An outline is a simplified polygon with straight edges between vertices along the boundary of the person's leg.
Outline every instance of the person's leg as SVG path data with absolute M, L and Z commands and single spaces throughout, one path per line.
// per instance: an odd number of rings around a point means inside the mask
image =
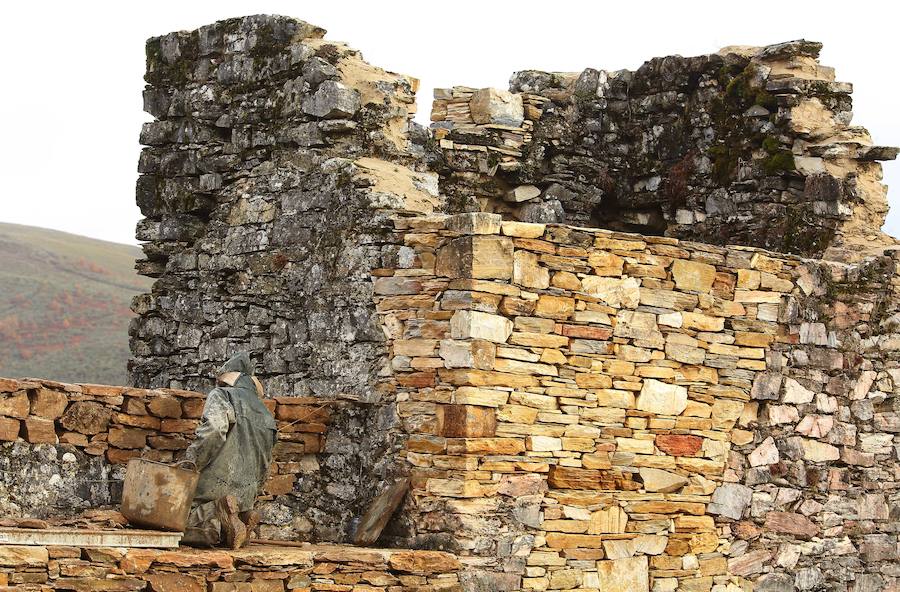
M 259 538 L 258 527 L 261 521 L 261 515 L 257 510 L 253 509 L 239 513 L 240 518 L 246 526 L 248 539 L 255 535 Z
M 207 502 L 192 507 L 184 534 L 181 542 L 187 545 L 201 547 L 211 547 L 219 544 L 221 537 L 221 523 L 217 515 L 216 502 Z
M 246 526 L 241 520 L 239 516 L 238 504 L 234 496 L 228 495 L 218 499 L 215 503 L 217 516 L 221 525 L 222 543 L 226 546 L 232 549 L 238 549 L 246 545 L 248 539 Z

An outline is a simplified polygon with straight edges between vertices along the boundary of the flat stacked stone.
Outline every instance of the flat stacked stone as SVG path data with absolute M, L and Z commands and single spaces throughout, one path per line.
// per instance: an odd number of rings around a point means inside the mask
M 429 264 L 412 273 L 427 291 L 375 296 L 383 326 L 392 328 L 392 386 L 398 390 L 413 489 L 404 511 L 414 528 L 405 542 L 439 539 L 463 553 L 483 556 L 482 570 L 463 577 L 499 589 L 733 590 L 752 582 L 772 586 L 787 578 L 800 589 L 816 589 L 809 582 L 867 582 L 894 559 L 897 540 L 890 527 L 897 423 L 889 404 L 900 390 L 900 369 L 894 369 L 897 261 L 892 254 L 853 265 L 820 262 L 748 248 L 726 248 L 602 230 L 502 221 L 498 215 L 480 213 L 397 221 L 398 229 L 414 233 L 417 258 Z M 815 549 L 831 549 L 840 570 L 823 565 Z M 894 579 L 877 575 L 886 586 Z
M 185 549 L 163 550 L 140 548 L 89 548 L 22 546 L 0 546 L 0 592 L 44 592 L 50 590 L 86 592 L 100 591 L 121 592 L 267 592 L 361 590 L 419 590 L 423 592 L 461 592 L 458 576 L 462 564 L 452 554 L 435 551 L 364 549 L 334 545 L 319 545 L 296 548 L 254 545 L 238 551 Z

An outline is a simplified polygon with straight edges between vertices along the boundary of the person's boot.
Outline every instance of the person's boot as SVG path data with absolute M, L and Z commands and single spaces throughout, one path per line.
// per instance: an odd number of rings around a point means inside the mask
M 247 541 L 247 528 L 239 516 L 237 502 L 234 496 L 228 495 L 216 500 L 216 512 L 221 524 L 224 545 L 232 549 L 238 549 L 245 545 Z
M 261 514 L 255 510 L 248 510 L 250 511 L 241 512 L 240 517 L 246 527 L 248 540 L 255 535 L 258 537 L 258 528 L 261 521 Z

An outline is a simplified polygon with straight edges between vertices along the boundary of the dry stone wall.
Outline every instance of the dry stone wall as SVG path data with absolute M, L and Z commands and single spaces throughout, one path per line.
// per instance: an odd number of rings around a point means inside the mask
M 302 549 L 260 546 L 234 551 L 180 549 L 176 550 L 23 546 L 0 546 L 0 592 L 92 591 L 129 592 L 278 592 L 301 591 L 308 592 L 414 590 L 425 592 L 458 592 L 459 561 L 450 554 L 437 552 L 367 549 L 322 545 Z
M 157 119 L 144 125 L 137 200 L 145 217 L 136 229 L 147 256 L 138 266 L 139 272 L 159 279 L 152 292 L 134 303 L 140 317 L 132 328 L 131 382 L 146 389 L 162 386 L 203 390 L 218 362 L 237 347 L 265 353 L 261 373 L 281 394 L 334 396 L 342 393 L 364 401 L 378 398 L 371 391 L 384 338 L 370 316 L 370 270 L 404 254 L 385 242 L 385 212 L 431 213 L 437 202 L 436 177 L 401 166 L 411 160 L 409 121 L 414 113 L 414 80 L 369 66 L 355 50 L 322 39 L 323 30 L 298 20 L 262 16 L 224 21 L 187 33 L 176 33 L 148 40 L 145 109 Z
M 409 257 L 409 249 L 394 241 L 389 215 L 429 214 L 439 205 L 436 174 L 415 169 L 422 147 L 414 144 L 415 80 L 368 65 L 354 49 L 323 39 L 323 29 L 284 17 L 255 16 L 219 22 L 191 32 L 175 33 L 148 40 L 145 109 L 156 119 L 143 127 L 137 200 L 145 217 L 137 227 L 147 257 L 138 263 L 139 272 L 157 279 L 150 293 L 135 299 L 133 308 L 139 315 L 130 330 L 133 358 L 129 366 L 131 384 L 146 388 L 167 387 L 208 391 L 215 368 L 236 351 L 249 350 L 269 394 L 362 402 L 326 443 L 327 455 L 320 471 L 333 475 L 328 488 L 305 482 L 307 502 L 282 508 L 281 521 L 312 521 L 319 540 L 343 541 L 379 487 L 401 471 L 395 462 L 397 423 L 394 401 L 376 388 L 386 358 L 385 337 L 374 314 L 372 270 L 395 265 Z
M 526 71 L 513 74 L 509 91 L 460 87 L 436 90 L 431 119 L 439 149 L 435 169 L 441 173 L 441 189 L 455 211 L 493 211 L 519 221 L 564 223 L 676 237 L 714 244 L 743 244 L 809 256 L 853 260 L 895 241 L 879 232 L 887 212 L 886 189 L 881 184 L 881 160 L 896 158 L 897 149 L 874 146 L 866 129 L 850 125 L 852 84 L 836 82 L 834 69 L 818 64 L 819 43 L 800 41 L 759 48 L 727 47 L 716 54 L 687 58 L 676 56 L 651 59 L 635 71 L 588 70 L 573 74 Z
M 140 389 L 101 385 L 56 383 L 52 381 L 0 379 L 0 511 L 7 517 L 47 519 L 76 516 L 86 510 L 115 506 L 120 502 L 125 465 L 130 458 L 141 457 L 161 462 L 177 461 L 193 439 L 206 396 L 196 392 L 173 389 Z M 354 516 L 350 511 L 335 516 L 335 507 L 355 500 L 356 492 L 343 471 L 333 469 L 356 459 L 345 459 L 339 444 L 349 437 L 364 437 L 366 411 L 346 402 L 325 401 L 308 397 L 276 397 L 264 401 L 276 418 L 280 432 L 270 477 L 259 500 L 263 521 L 260 534 L 271 539 L 340 539 L 346 537 Z M 335 441 L 328 443 L 327 433 L 333 425 Z
M 518 73 L 507 90 L 456 88 L 437 91 L 431 131 L 413 125 L 415 80 L 373 67 L 345 45 L 324 40 L 321 28 L 290 19 L 257 15 L 149 40 L 146 107 L 156 120 L 143 128 L 138 201 L 146 218 L 137 227 L 146 255 L 138 270 L 157 279 L 150 294 L 135 299 L 130 376 L 136 388 L 206 391 L 214 368 L 236 349 L 249 349 L 270 396 L 347 402 L 332 419 L 315 480 L 304 477 L 306 453 L 282 475 L 301 475 L 279 502 L 276 535 L 343 541 L 370 499 L 398 476 L 409 476 L 413 488 L 380 543 L 452 552 L 466 561 L 453 584 L 464 590 L 608 590 L 648 591 L 827 590 L 854 592 L 896 588 L 895 392 L 899 386 L 896 258 L 879 229 L 887 209 L 878 160 L 894 158 L 897 150 L 873 145 L 865 130 L 850 125 L 850 88 L 817 62 L 819 44 L 801 41 L 762 48 L 729 48 L 711 56 L 655 58 L 634 72 Z M 811 256 L 812 261 L 753 247 Z
M 895 401 L 900 388 L 896 350 L 898 266 L 893 254 L 852 266 L 806 260 L 748 248 L 729 248 L 582 228 L 501 221 L 499 215 L 475 214 L 397 221 L 423 265 L 377 281 L 383 324 L 394 329 L 391 351 L 414 488 L 403 517 L 408 529 L 403 544 L 439 543 L 447 549 L 484 558 L 481 565 L 461 576 L 471 585 L 493 590 L 742 590 L 755 583 L 757 590 L 884 590 L 896 585 L 895 476 L 898 467 Z M 429 335 L 417 332 L 427 322 Z

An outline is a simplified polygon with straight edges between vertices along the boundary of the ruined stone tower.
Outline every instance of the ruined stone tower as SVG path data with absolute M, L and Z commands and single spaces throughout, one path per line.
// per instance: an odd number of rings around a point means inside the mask
M 798 40 L 762 48 L 731 47 L 707 56 L 653 58 L 635 71 L 518 72 L 506 90 L 457 87 L 435 91 L 430 130 L 414 123 L 416 80 L 369 65 L 355 49 L 325 39 L 323 29 L 286 17 L 252 16 L 151 39 L 147 44 L 145 108 L 156 119 L 143 128 L 137 199 L 144 216 L 136 231 L 146 253 L 137 270 L 156 279 L 151 292 L 134 300 L 129 388 L 0 380 L 3 465 L 36 475 L 59 460 L 39 445 L 66 447 L 70 465 L 94 476 L 87 487 L 72 469 L 62 477 L 72 505 L 91 507 L 111 504 L 122 461 L 141 454 L 171 462 L 185 449 L 215 368 L 236 349 L 251 352 L 281 429 L 274 471 L 259 500 L 267 538 L 348 544 L 372 499 L 392 483 L 408 478 L 411 489 L 373 551 L 331 546 L 184 559 L 128 552 L 118 564 L 82 554 L 72 566 L 45 553 L 27 565 L 51 589 L 163 590 L 172 577 L 207 590 L 629 591 L 873 591 L 899 589 L 897 518 L 900 514 L 900 272 L 893 239 L 880 231 L 888 207 L 879 162 L 898 155 L 851 122 L 851 88 L 817 60 L 821 44 Z M 7 486 L 7 514 L 40 515 L 42 504 L 26 481 Z
M 874 146 L 864 128 L 850 126 L 850 86 L 816 61 L 821 44 L 799 40 L 763 48 L 731 47 L 709 56 L 654 58 L 635 71 L 517 72 L 507 90 L 456 88 L 436 91 L 430 131 L 413 123 L 415 80 L 380 70 L 307 23 L 276 17 L 248 17 L 149 41 L 146 108 L 158 119 L 144 128 L 138 199 L 146 218 L 137 229 L 148 253 L 140 272 L 159 278 L 151 293 L 135 302 L 131 373 L 135 386 L 206 389 L 211 369 L 234 348 L 253 352 L 269 393 L 348 401 L 347 428 L 330 427 L 322 459 L 334 505 L 310 500 L 314 478 L 302 478 L 283 504 L 297 512 L 316 507 L 315 536 L 341 540 L 372 495 L 398 474 L 412 478 L 412 491 L 382 541 L 412 547 L 445 549 L 478 561 L 463 578 L 472 589 L 730 590 L 748 580 L 761 589 L 876 589 L 897 542 L 892 530 L 896 363 L 891 355 L 897 310 L 894 240 L 879 231 L 888 208 L 878 160 L 896 157 L 896 149 Z

